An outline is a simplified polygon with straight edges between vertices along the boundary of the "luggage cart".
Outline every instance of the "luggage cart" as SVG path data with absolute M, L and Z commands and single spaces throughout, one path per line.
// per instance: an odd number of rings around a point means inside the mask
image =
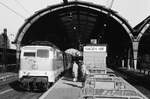
M 149 99 L 144 95 L 131 85 L 123 79 L 120 77 L 114 77 L 107 75 L 103 75 L 91 76 L 92 75 L 88 76 L 85 82 L 85 84 L 84 88 L 82 88 L 80 95 L 80 99 Z

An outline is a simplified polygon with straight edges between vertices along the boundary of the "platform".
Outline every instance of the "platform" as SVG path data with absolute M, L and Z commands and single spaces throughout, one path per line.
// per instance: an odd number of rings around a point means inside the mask
M 38 99 L 78 99 L 80 97 L 80 93 L 82 86 L 81 82 L 73 82 L 71 78 L 63 77 L 56 83 L 55 84 L 55 85 L 51 87 L 53 88 L 51 88 Z
M 68 76 L 63 77 L 59 80 L 46 92 L 38 99 L 81 99 L 81 98 L 83 95 L 83 93 L 80 93 L 83 91 L 82 84 L 81 82 L 73 82 L 72 80 L 72 76 L 71 78 L 69 74 Z M 111 91 L 109 88 L 107 93 L 106 91 L 99 89 L 101 90 L 96 90 L 96 94 L 98 92 L 102 92 L 97 94 L 100 95 L 109 95 L 107 94 L 111 95 L 114 94 L 121 96 L 127 96 L 131 94 L 133 94 L 133 97 L 135 93 L 136 94 L 138 95 L 135 96 L 145 97 L 143 98 L 139 98 L 142 99 L 148 99 L 144 96 L 137 90 L 131 85 L 121 78 L 116 78 L 116 80 L 120 83 L 117 83 L 115 84 L 115 89 L 116 87 L 118 88 L 122 88 L 121 91 L 116 90 Z M 103 86 L 105 85 L 107 84 L 103 83 L 99 84 L 102 86 L 97 86 L 97 88 L 103 87 L 107 87 L 112 85 L 112 83 L 107 83 L 110 85 L 107 86 Z M 124 87 L 125 91 L 123 93 L 123 89 Z M 123 82 L 126 84 L 121 83 L 119 82 Z M 121 87 L 117 87 L 116 85 L 120 86 Z M 118 79 L 120 80 L 122 81 L 118 81 Z M 138 94 L 136 93 L 140 93 L 141 94 Z M 133 92 L 130 91 L 134 90 L 133 91 Z M 109 72 L 111 72 L 110 70 Z M 113 87 L 109 87 L 111 88 Z M 137 99 L 139 99 L 138 97 Z

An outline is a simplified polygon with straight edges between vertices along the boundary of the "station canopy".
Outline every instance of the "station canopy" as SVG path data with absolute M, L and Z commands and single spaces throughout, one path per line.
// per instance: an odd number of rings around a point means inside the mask
M 79 49 L 80 44 L 85 45 L 85 44 L 89 44 L 91 39 L 97 39 L 99 44 L 103 43 L 109 45 L 109 48 L 117 53 L 122 53 L 123 49 L 128 47 L 131 43 L 132 39 L 132 29 L 125 19 L 118 15 L 118 13 L 103 6 L 97 5 L 91 3 L 85 2 L 74 1 L 72 2 L 68 2 L 67 4 L 61 3 L 63 4 L 54 5 L 50 6 L 35 13 L 34 15 L 27 19 L 23 26 L 19 29 L 15 42 L 19 47 L 22 46 L 27 45 L 34 41 L 50 41 L 62 50 L 66 51 L 64 50 L 71 48 Z

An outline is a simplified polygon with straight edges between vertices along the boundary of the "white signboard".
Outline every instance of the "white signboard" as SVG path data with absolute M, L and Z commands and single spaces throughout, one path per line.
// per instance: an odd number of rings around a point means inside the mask
M 102 52 L 106 52 L 106 46 L 85 46 L 84 49 L 84 51 L 89 51 L 87 52 L 91 51 Z

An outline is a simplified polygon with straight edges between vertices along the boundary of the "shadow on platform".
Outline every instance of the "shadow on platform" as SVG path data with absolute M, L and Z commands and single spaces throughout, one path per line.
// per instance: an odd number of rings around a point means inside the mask
M 65 83 L 67 82 L 64 83 L 62 84 L 66 84 L 73 87 L 82 88 L 82 87 L 75 84 L 69 83 Z

